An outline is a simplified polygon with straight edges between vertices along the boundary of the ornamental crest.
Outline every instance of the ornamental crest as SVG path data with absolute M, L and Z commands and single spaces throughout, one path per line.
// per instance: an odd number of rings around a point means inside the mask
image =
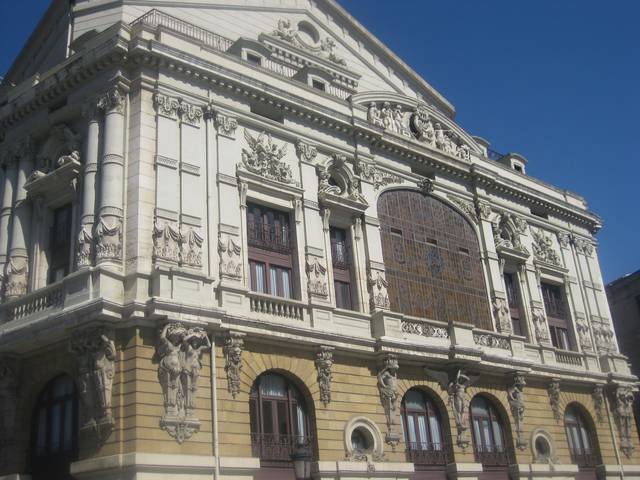
M 251 150 L 242 149 L 242 164 L 248 171 L 270 179 L 284 183 L 290 184 L 294 183 L 291 167 L 281 160 L 286 154 L 286 145 L 279 147 L 275 145 L 270 134 L 262 132 L 255 138 L 245 129 L 244 136 Z
M 532 231 L 533 239 L 532 247 L 535 257 L 539 260 L 553 265 L 560 266 L 561 262 L 559 255 L 554 249 L 552 239 L 541 231 Z
M 308 44 L 299 33 L 297 28 L 293 27 L 290 19 L 278 19 L 277 29 L 273 31 L 272 35 L 278 37 L 294 46 L 308 51 L 320 57 L 342 66 L 346 66 L 346 61 L 342 58 L 336 55 L 334 51 L 336 46 L 335 41 L 329 37 L 322 38 L 316 45 Z

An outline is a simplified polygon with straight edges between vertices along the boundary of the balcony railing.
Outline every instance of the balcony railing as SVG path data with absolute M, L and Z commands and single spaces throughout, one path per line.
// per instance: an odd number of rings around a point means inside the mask
M 438 444 L 421 442 L 408 442 L 406 445 L 406 450 L 407 460 L 415 464 L 424 465 L 444 465 L 449 463 L 450 457 L 448 453 L 449 451 L 444 444 L 436 443 Z
M 509 464 L 510 455 L 508 451 L 503 447 L 474 446 L 474 452 L 476 460 L 477 461 L 485 466 L 505 466 Z
M 290 230 L 288 226 L 274 225 L 263 222 L 251 222 L 248 226 L 248 242 L 249 246 L 260 248 L 287 254 L 291 252 L 292 248 L 290 236 Z
M 33 314 L 47 310 L 58 309 L 64 307 L 64 287 L 62 283 L 58 283 L 44 288 L 28 294 L 15 300 L 6 303 L 1 307 L 4 312 L 5 321 L 12 321 L 27 317 Z
M 252 312 L 270 315 L 297 320 L 304 320 L 304 305 L 299 301 L 255 293 L 249 293 L 250 304 L 250 308 Z
M 161 26 L 166 29 L 199 41 L 209 47 L 219 51 L 226 52 L 234 42 L 228 38 L 224 37 L 155 9 L 154 8 L 132 22 L 130 26 L 141 25 L 145 25 L 154 28 Z
M 311 440 L 310 436 L 293 435 L 265 434 L 251 433 L 251 439 L 252 455 L 266 461 L 291 461 L 291 456 L 295 449 L 302 447 L 307 448 L 311 448 Z
M 587 453 L 575 453 L 571 452 L 570 454 L 572 463 L 573 463 L 581 467 L 595 467 L 601 463 L 600 456 L 596 453 L 589 452 Z
M 558 349 L 555 353 L 556 362 L 561 364 L 577 366 L 579 367 L 583 365 L 582 355 L 578 352 L 568 351 L 564 350 L 558 351 Z

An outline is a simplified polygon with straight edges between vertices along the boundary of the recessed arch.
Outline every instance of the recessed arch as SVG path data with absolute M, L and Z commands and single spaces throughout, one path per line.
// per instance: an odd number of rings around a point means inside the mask
M 459 210 L 440 198 L 409 189 L 401 188 L 387 190 L 379 196 L 377 204 L 383 255 L 391 309 L 408 315 L 444 321 L 456 321 L 489 330 L 493 329 L 485 278 L 480 257 L 480 247 L 477 230 Z
M 601 458 L 596 428 L 592 418 L 587 409 L 578 402 L 571 402 L 565 407 L 564 416 L 564 424 L 566 440 L 567 441 L 572 463 L 577 464 L 581 470 L 591 470 L 601 463 Z

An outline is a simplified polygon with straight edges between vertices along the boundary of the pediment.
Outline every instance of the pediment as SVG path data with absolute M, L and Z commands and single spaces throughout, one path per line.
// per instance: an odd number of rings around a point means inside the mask
M 469 161 L 471 153 L 482 154 L 481 148 L 471 136 L 440 111 L 422 102 L 401 95 L 384 92 L 369 92 L 356 95 L 351 99 L 353 103 L 358 105 L 367 111 L 367 120 L 371 126 L 384 132 L 410 138 L 438 151 L 465 161 Z

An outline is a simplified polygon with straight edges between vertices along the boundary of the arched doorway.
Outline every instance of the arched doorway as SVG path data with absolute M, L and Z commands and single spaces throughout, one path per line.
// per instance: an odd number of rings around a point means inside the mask
M 74 478 L 69 473 L 70 464 L 77 459 L 78 451 L 78 401 L 75 385 L 71 377 L 67 375 L 60 375 L 49 382 L 39 395 L 33 412 L 30 469 L 33 480 L 57 479 L 66 480 Z
M 513 456 L 510 433 L 502 415 L 492 401 L 481 395 L 476 395 L 470 405 L 470 413 L 474 453 L 477 462 L 483 464 L 483 473 L 479 478 L 490 480 L 509 480 L 508 468 Z
M 567 406 L 564 416 L 564 425 L 572 463 L 578 465 L 579 469 L 579 473 L 575 479 L 583 480 L 596 479 L 596 468 L 601 462 L 600 452 L 592 420 L 584 410 L 577 404 L 574 403 Z
M 401 405 L 401 418 L 403 427 L 407 460 L 414 463 L 415 473 L 411 480 L 446 480 L 446 465 L 451 459 L 449 442 L 445 440 L 449 428 L 442 421 L 440 410 L 430 396 L 420 389 L 412 388 L 405 393 Z
M 311 449 L 311 416 L 305 400 L 299 389 L 287 377 L 275 372 L 268 372 L 259 376 L 255 381 L 250 393 L 250 416 L 252 453 L 254 457 L 259 457 L 261 462 L 261 470 L 255 478 L 259 480 L 295 480 L 292 459 L 292 454 L 299 448 Z
M 477 234 L 475 230 L 462 214 L 441 200 L 411 190 L 392 190 L 382 194 L 378 201 L 378 216 L 380 223 L 381 238 L 390 305 L 392 310 L 414 316 L 444 321 L 455 321 L 470 324 L 483 329 L 493 329 Z

